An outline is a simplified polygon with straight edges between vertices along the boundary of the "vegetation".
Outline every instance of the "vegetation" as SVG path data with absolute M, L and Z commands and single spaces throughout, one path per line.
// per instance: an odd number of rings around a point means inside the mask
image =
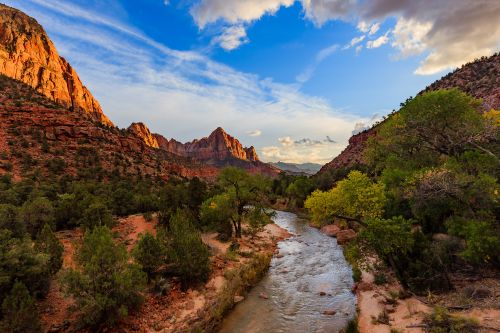
M 359 270 L 358 266 L 370 253 L 374 253 L 393 269 L 402 283 L 416 292 L 429 290 L 447 290 L 452 288 L 449 273 L 459 265 L 457 254 L 470 265 L 489 265 L 498 266 L 500 262 L 499 186 L 498 181 L 499 163 L 499 111 L 481 112 L 481 102 L 456 90 L 444 90 L 427 93 L 406 101 L 399 112 L 392 115 L 383 123 L 377 127 L 377 135 L 369 141 L 365 152 L 368 166 L 364 168 L 365 173 L 355 170 L 350 172 L 345 179 L 337 180 L 334 186 L 327 191 L 316 190 L 306 201 L 305 205 L 317 225 L 332 223 L 334 219 L 346 221 L 359 231 L 355 244 L 346 251 L 346 255 L 354 265 L 355 272 Z M 447 241 L 435 241 L 431 236 L 436 233 L 448 233 Z
M 428 326 L 428 331 L 431 333 L 472 333 L 479 332 L 480 326 L 476 321 L 458 316 L 450 315 L 447 310 L 441 307 L 435 307 L 430 315 L 428 315 L 425 321 Z
M 139 263 L 147 274 L 149 279 L 156 273 L 160 266 L 166 262 L 165 254 L 166 250 L 164 244 L 158 239 L 154 237 L 151 233 L 147 232 L 147 233 L 141 236 L 138 241 L 133 251 L 133 256 L 137 263 Z
M 8 296 L 2 301 L 2 312 L 3 318 L 0 322 L 0 329 L 2 332 L 23 333 L 29 333 L 42 332 L 41 326 L 38 317 L 38 312 L 34 300 L 25 285 L 21 282 L 16 282 Z
M 218 184 L 224 191 L 208 199 L 202 204 L 201 211 L 201 218 L 204 224 L 215 226 L 220 233 L 225 233 L 227 238 L 231 237 L 234 227 L 234 233 L 237 238 L 241 238 L 242 234 L 242 223 L 245 219 L 249 221 L 254 231 L 269 222 L 269 215 L 265 208 L 266 198 L 266 194 L 270 192 L 271 184 L 269 180 L 260 175 L 252 175 L 241 169 L 230 167 L 222 170 L 219 176 Z
M 184 286 L 194 282 L 205 281 L 208 277 L 210 270 L 210 254 L 206 245 L 202 242 L 200 234 L 195 228 L 187 213 L 179 210 L 170 220 L 170 227 L 168 256 L 175 265 L 176 273 L 179 275 Z
M 62 280 L 65 292 L 73 296 L 80 312 L 80 320 L 85 326 L 98 327 L 102 324 L 112 325 L 120 318 L 127 315 L 130 310 L 138 308 L 142 301 L 142 297 L 140 293 L 144 288 L 146 283 L 146 274 L 142 272 L 139 265 L 129 263 L 128 253 L 124 245 L 116 245 L 110 230 L 105 226 L 99 226 L 86 233 L 81 247 L 76 257 L 79 267 L 75 269 L 69 269 L 64 272 Z

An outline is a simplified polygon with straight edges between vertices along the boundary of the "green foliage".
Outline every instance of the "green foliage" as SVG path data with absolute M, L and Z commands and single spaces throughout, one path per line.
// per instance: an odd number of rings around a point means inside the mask
M 260 175 L 252 175 L 240 168 L 229 167 L 222 170 L 219 176 L 218 182 L 219 186 L 223 189 L 223 193 L 215 196 L 207 200 L 202 204 L 201 211 L 201 218 L 204 223 L 214 225 L 222 232 L 226 235 L 230 235 L 228 226 L 232 223 L 236 237 L 241 239 L 242 233 L 242 221 L 246 218 L 254 225 L 250 228 L 257 230 L 262 223 L 270 221 L 263 216 L 265 212 L 263 208 L 266 203 L 266 194 L 270 193 L 271 184 L 270 180 Z M 255 219 L 259 213 L 263 220 L 259 221 Z
M 371 219 L 366 222 L 367 226 L 361 232 L 358 237 L 362 243 L 384 258 L 401 255 L 406 255 L 412 248 L 414 240 L 411 226 L 412 222 L 401 217 L 394 217 L 390 219 Z
M 176 272 L 180 277 L 182 282 L 185 287 L 190 284 L 205 281 L 208 277 L 210 270 L 210 254 L 206 245 L 202 242 L 200 234 L 196 229 L 192 222 L 188 213 L 179 210 L 170 220 L 169 247 L 168 252 L 168 256 L 171 262 L 175 264 Z
M 70 269 L 62 274 L 62 284 L 66 293 L 72 295 L 81 314 L 80 319 L 83 326 L 98 327 L 102 324 L 109 326 L 114 325 L 118 319 L 127 315 L 129 310 L 138 308 L 142 301 L 142 297 L 140 293 L 144 288 L 146 283 L 146 274 L 142 272 L 139 265 L 129 263 L 126 247 L 116 244 L 109 229 L 104 226 L 99 226 L 86 233 L 82 245 L 77 254 L 76 261 L 80 267 L 76 270 Z
M 314 187 L 312 180 L 306 177 L 302 176 L 303 177 L 299 177 L 286 188 L 286 194 L 292 201 L 294 206 L 301 208 L 304 204 L 304 202 L 309 194 L 311 193 Z
M 64 251 L 64 247 L 57 238 L 48 224 L 46 224 L 42 229 L 36 240 L 35 247 L 38 251 L 47 254 L 49 257 L 49 261 L 48 263 L 50 272 L 53 274 L 59 271 L 62 266 L 63 260 L 62 256 Z
M 83 215 L 79 222 L 85 229 L 91 230 L 95 227 L 100 226 L 104 226 L 111 227 L 115 224 L 111 213 L 107 206 L 103 202 L 99 201 L 95 201 L 95 202 L 91 204 L 83 211 Z
M 445 308 L 438 306 L 434 308 L 432 313 L 428 315 L 425 321 L 429 325 L 428 331 L 431 333 L 474 333 L 480 331 L 480 327 L 477 321 L 458 316 L 451 315 Z
M 141 235 L 134 249 L 133 250 L 132 254 L 137 263 L 139 263 L 147 274 L 149 278 L 153 277 L 157 271 L 160 266 L 166 262 L 166 249 L 164 245 L 161 241 L 156 238 L 148 232 L 147 234 Z
M 327 192 L 317 191 L 313 192 L 310 197 L 306 200 L 305 207 L 310 211 L 313 223 L 319 226 L 331 222 L 333 217 L 346 217 L 354 219 L 365 219 L 381 217 L 384 211 L 384 207 L 386 203 L 386 198 L 383 184 L 375 183 L 367 176 L 359 171 L 352 171 L 345 180 L 339 181 L 335 187 Z
M 55 228 L 54 210 L 52 203 L 46 198 L 42 197 L 38 197 L 33 200 L 25 202 L 25 204 L 21 207 L 19 217 L 25 224 L 28 232 L 34 237 L 39 233 L 45 224 L 48 224 L 50 227 Z
M 0 230 L 5 229 L 11 231 L 13 236 L 18 238 L 22 238 L 26 232 L 26 228 L 24 223 L 18 218 L 18 210 L 19 210 L 16 206 L 9 204 L 0 204 Z
M 28 237 L 20 238 L 14 238 L 9 230 L 0 230 L 0 302 L 4 300 L 2 299 L 12 288 L 15 281 L 19 281 L 29 288 L 31 294 L 38 296 L 43 296 L 48 292 L 50 273 L 48 262 L 50 258 L 47 254 L 36 251 L 33 246 L 32 242 Z
M 217 231 L 222 239 L 228 240 L 232 235 L 232 223 L 237 219 L 237 208 L 235 204 L 235 199 L 233 193 L 223 193 L 208 199 L 201 205 L 201 220 L 203 224 Z
M 3 320 L 0 321 L 0 330 L 4 332 L 21 333 L 28 333 L 43 332 L 39 321 L 37 308 L 35 302 L 29 293 L 29 292 L 23 282 L 15 282 L 11 291 L 5 298 L 2 303 L 2 312 Z

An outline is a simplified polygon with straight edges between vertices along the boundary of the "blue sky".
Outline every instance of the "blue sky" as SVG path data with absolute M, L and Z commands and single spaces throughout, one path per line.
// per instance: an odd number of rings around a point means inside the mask
M 431 2 L 424 0 L 358 0 L 141 0 L 6 0 L 7 4 L 20 9 L 37 19 L 46 29 L 59 51 L 76 69 L 83 81 L 101 103 L 106 114 L 120 127 L 126 127 L 132 122 L 143 121 L 152 131 L 184 141 L 205 136 L 220 125 L 247 146 L 254 145 L 264 161 L 311 162 L 326 163 L 341 151 L 352 133 L 371 124 L 448 71 L 479 56 L 492 54 L 500 48 L 500 5 L 498 1 L 438 0 Z

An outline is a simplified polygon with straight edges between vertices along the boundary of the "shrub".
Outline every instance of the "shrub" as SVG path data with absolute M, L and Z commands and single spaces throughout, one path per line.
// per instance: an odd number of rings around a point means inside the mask
M 433 311 L 425 320 L 428 326 L 428 331 L 431 333 L 472 333 L 479 332 L 479 324 L 474 320 L 458 316 L 454 316 L 448 313 L 448 312 L 445 308 L 437 306 L 433 310 Z
M 145 234 L 140 236 L 140 238 L 135 247 L 132 254 L 138 264 L 139 262 L 143 269 L 147 274 L 150 279 L 161 265 L 165 263 L 165 247 L 163 243 L 148 232 Z
M 9 295 L 4 300 L 2 304 L 2 313 L 3 319 L 0 323 L 0 329 L 4 332 L 17 332 L 22 333 L 43 332 L 39 321 L 38 312 L 34 301 L 25 285 L 21 282 L 16 281 Z
M 43 253 L 37 252 L 33 247 L 32 241 L 28 237 L 20 238 L 13 238 L 11 232 L 7 230 L 0 230 L 0 303 L 5 296 L 12 288 L 15 281 L 21 282 L 29 288 L 31 294 L 38 296 L 42 296 L 47 293 L 49 285 L 50 274 L 48 262 L 49 262 L 49 256 Z
M 210 254 L 208 248 L 202 241 L 199 233 L 194 226 L 187 213 L 179 210 L 170 220 L 170 240 L 169 257 L 176 266 L 176 270 L 180 277 L 184 287 L 191 283 L 205 281 L 208 277 L 210 270 Z
M 20 217 L 22 221 L 26 224 L 27 231 L 33 236 L 31 237 L 36 237 L 43 227 L 43 226 L 47 224 L 53 229 L 55 228 L 55 218 L 54 209 L 51 202 L 47 198 L 43 197 L 38 197 L 33 200 L 25 202 L 20 211 Z
M 80 266 L 78 270 L 68 269 L 62 276 L 62 284 L 66 293 L 72 295 L 81 314 L 80 320 L 83 325 L 97 328 L 102 324 L 109 326 L 114 325 L 119 318 L 127 315 L 129 310 L 138 308 L 142 301 L 140 293 L 144 288 L 146 283 L 146 276 L 138 265 L 129 263 L 128 253 L 124 246 L 116 244 L 109 229 L 104 226 L 100 226 L 85 234 L 83 244 L 76 255 L 76 261 Z
M 83 211 L 83 215 L 80 221 L 80 225 L 89 230 L 91 230 L 95 227 L 100 226 L 105 226 L 109 227 L 113 226 L 114 222 L 112 215 L 110 211 L 104 203 L 100 201 L 95 201 L 87 208 Z
M 49 269 L 52 274 L 56 273 L 62 266 L 63 260 L 62 256 L 64 251 L 64 247 L 57 238 L 48 224 L 45 224 L 42 230 L 38 236 L 35 244 L 35 248 L 39 251 L 45 253 L 50 256 L 49 263 Z

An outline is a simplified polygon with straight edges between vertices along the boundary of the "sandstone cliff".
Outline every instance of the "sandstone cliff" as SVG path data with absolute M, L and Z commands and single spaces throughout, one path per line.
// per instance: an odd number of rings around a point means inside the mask
M 484 57 L 473 62 L 464 65 L 460 68 L 446 75 L 432 84 L 419 94 L 429 91 L 442 89 L 457 88 L 466 93 L 472 96 L 483 100 L 484 107 L 487 111 L 492 108 L 496 109 L 500 109 L 500 52 L 490 57 Z M 350 137 L 348 146 L 336 157 L 330 162 L 324 165 L 319 172 L 320 173 L 333 169 L 347 168 L 355 166 L 359 164 L 364 164 L 363 155 L 367 140 L 371 137 L 376 136 L 377 126 Z
M 207 137 L 200 139 L 196 139 L 191 142 L 181 143 L 173 139 L 169 140 L 159 134 L 153 134 L 161 149 L 172 153 L 181 156 L 193 158 L 202 161 L 210 161 L 215 163 L 227 161 L 233 159 L 238 159 L 243 161 L 254 162 L 259 161 L 255 148 L 252 146 L 247 148 L 242 146 L 239 140 L 228 134 L 220 127 L 215 130 Z
M 148 127 L 144 124 L 140 122 L 141 123 L 133 123 L 129 126 L 128 131 L 139 138 L 148 146 L 154 148 L 159 148 L 159 145 L 157 140 L 150 131 Z
M 86 114 L 93 120 L 109 126 L 113 126 L 112 122 L 106 117 L 97 101 L 83 84 L 75 71 L 65 59 L 59 56 L 55 47 L 40 24 L 36 20 L 13 8 L 0 4 L 0 73 L 25 83 L 32 87 L 45 96 L 72 110 L 80 111 Z

